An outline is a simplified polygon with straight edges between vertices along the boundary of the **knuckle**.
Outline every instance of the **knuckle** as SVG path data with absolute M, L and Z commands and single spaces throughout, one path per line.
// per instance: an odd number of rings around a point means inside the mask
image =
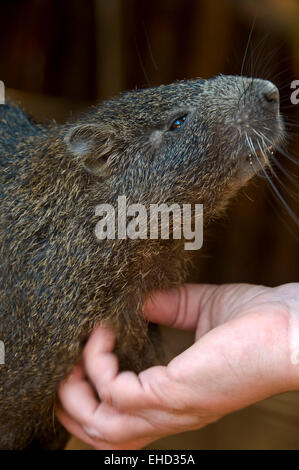
M 104 402 L 109 405 L 113 405 L 112 395 L 108 388 L 108 387 L 104 386 L 106 387 L 101 387 L 99 391 L 99 395 L 102 402 Z

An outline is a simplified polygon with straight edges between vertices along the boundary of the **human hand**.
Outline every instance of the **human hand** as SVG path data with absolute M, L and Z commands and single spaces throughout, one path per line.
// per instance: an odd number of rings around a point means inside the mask
M 146 316 L 150 321 L 181 329 L 195 330 L 195 343 L 166 366 L 151 367 L 137 375 L 132 372 L 118 372 L 118 361 L 113 353 L 114 333 L 110 329 L 99 327 L 91 335 L 85 347 L 82 360 L 70 376 L 60 387 L 59 394 L 61 405 L 57 411 L 58 418 L 68 431 L 97 449 L 138 449 L 163 436 L 189 430 L 201 428 L 229 413 L 276 394 L 299 389 L 299 284 L 293 283 L 274 288 L 242 284 L 222 285 L 184 285 L 170 291 L 156 292 L 152 297 L 147 299 L 144 310 Z

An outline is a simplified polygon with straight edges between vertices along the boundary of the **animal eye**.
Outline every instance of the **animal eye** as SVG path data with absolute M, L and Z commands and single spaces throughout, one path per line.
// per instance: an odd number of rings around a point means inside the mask
M 175 119 L 171 125 L 169 130 L 171 131 L 180 129 L 184 124 L 186 120 L 187 116 L 188 115 L 185 115 Z

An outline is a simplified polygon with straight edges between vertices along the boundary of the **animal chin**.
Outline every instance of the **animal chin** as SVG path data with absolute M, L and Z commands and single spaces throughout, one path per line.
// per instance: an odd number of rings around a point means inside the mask
M 242 155 L 242 158 L 239 158 L 240 164 L 237 173 L 237 179 L 239 184 L 243 185 L 247 183 L 250 179 L 264 170 L 262 169 L 270 166 L 270 155 L 274 153 L 273 147 L 269 146 L 268 148 L 262 148 L 264 149 L 257 148 L 253 148 L 252 151 Z

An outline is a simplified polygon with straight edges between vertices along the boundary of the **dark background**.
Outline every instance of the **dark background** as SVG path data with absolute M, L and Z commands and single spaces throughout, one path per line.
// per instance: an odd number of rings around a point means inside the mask
M 299 5 L 297 0 L 33 0 L 1 0 L 0 7 L 1 22 L 0 33 L 0 80 L 4 81 L 8 95 L 18 101 L 37 118 L 46 121 L 53 118 L 62 122 L 69 116 L 87 108 L 90 103 L 111 97 L 123 90 L 170 82 L 178 79 L 210 76 L 221 73 L 236 74 L 240 72 L 251 28 L 253 28 L 244 66 L 244 74 L 272 79 L 280 89 L 282 98 L 282 111 L 286 119 L 299 122 L 299 107 L 290 103 L 290 82 L 299 78 Z M 204 248 L 197 257 L 191 280 L 208 282 L 248 282 L 272 285 L 299 280 L 298 227 L 271 191 L 268 183 L 260 177 L 236 197 L 224 221 L 217 222 L 205 235 Z M 274 180 L 287 203 L 298 216 L 299 208 L 297 187 L 298 167 L 282 155 L 278 155 L 281 166 L 296 180 L 292 183 L 282 170 L 277 170 L 283 184 Z M 242 444 L 227 440 L 229 433 L 214 425 L 212 444 L 203 444 L 207 447 L 246 446 L 251 442 L 248 436 Z M 295 160 L 299 152 L 299 127 L 288 127 L 289 135 L 287 150 Z M 173 445 L 187 447 L 186 441 L 177 441 Z M 257 420 L 252 421 L 252 440 Z M 256 447 L 267 445 L 263 440 Z M 252 414 L 245 418 L 250 421 Z M 236 433 L 240 431 L 237 424 Z

